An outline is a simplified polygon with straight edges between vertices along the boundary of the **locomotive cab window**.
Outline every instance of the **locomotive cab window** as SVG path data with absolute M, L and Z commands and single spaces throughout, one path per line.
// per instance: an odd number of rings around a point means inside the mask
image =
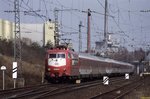
M 49 54 L 49 58 L 65 58 L 65 54 Z
M 57 58 L 65 58 L 65 54 L 57 54 Z
M 49 58 L 56 58 L 56 54 L 49 54 Z

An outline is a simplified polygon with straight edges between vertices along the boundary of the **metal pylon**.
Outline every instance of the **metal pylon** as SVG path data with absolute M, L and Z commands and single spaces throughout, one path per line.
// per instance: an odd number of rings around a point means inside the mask
M 59 45 L 59 31 L 58 18 L 58 9 L 56 7 L 54 10 L 55 23 L 55 35 L 54 33 L 55 46 Z
M 15 20 L 15 29 L 14 34 L 15 32 L 14 39 L 14 61 L 17 62 L 18 66 L 18 73 L 19 75 L 17 76 L 21 76 L 18 78 L 22 78 L 22 71 L 21 56 L 21 40 L 20 25 L 20 15 L 19 4 L 19 0 L 14 0 L 14 6 Z

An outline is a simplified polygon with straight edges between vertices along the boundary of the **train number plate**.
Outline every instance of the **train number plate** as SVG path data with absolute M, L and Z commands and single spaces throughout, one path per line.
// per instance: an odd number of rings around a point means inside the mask
M 55 65 L 60 65 L 57 63 L 55 63 Z

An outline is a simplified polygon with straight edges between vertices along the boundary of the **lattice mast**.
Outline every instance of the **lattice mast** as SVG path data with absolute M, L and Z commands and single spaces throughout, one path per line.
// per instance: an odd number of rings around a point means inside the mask
M 79 28 L 79 52 L 82 52 L 82 36 L 81 31 L 81 27 L 83 27 L 82 22 L 83 21 L 80 21 Z
M 22 77 L 22 67 L 21 60 L 22 62 L 21 53 L 21 40 L 20 25 L 20 13 L 19 4 L 19 0 L 14 0 L 14 7 L 15 19 L 14 17 L 15 21 L 15 29 L 14 34 L 15 32 L 14 39 L 14 61 L 18 63 L 18 73 L 21 75 L 18 75 Z
M 92 10 L 88 9 L 87 16 L 88 17 L 87 22 L 87 52 L 90 53 L 91 49 L 91 38 L 90 35 L 91 37 L 90 30 L 90 23 L 91 11 Z
M 54 10 L 55 23 L 55 30 L 54 34 L 55 46 L 59 45 L 59 30 L 58 17 L 58 11 L 59 11 L 56 7 Z
M 105 8 L 104 21 L 104 40 L 107 44 L 107 35 L 108 29 L 107 31 L 108 19 L 108 13 L 107 0 L 105 0 Z

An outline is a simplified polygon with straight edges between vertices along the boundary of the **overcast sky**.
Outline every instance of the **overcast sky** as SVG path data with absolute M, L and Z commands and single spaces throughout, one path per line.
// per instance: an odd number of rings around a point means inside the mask
M 150 28 L 150 0 L 108 0 L 108 6 L 109 14 L 115 17 L 113 18 L 109 17 L 108 24 L 108 31 L 112 33 L 114 33 L 113 36 L 113 40 L 114 40 L 120 43 L 120 45 L 124 46 L 130 49 L 137 48 L 141 47 L 144 48 L 148 45 L 150 45 L 150 34 L 149 36 Z M 87 15 L 86 13 L 82 13 L 82 11 L 87 11 L 87 8 L 100 13 L 104 13 L 104 4 L 105 0 L 20 0 L 21 20 L 22 23 L 42 23 L 48 19 L 50 19 L 54 20 L 54 8 L 63 9 L 71 9 L 68 11 L 59 11 L 59 21 L 61 25 L 61 32 L 78 32 L 78 26 L 80 21 L 82 21 L 84 27 L 82 29 L 82 35 L 83 47 L 85 50 L 86 46 L 87 19 Z M 92 38 L 91 36 L 92 47 L 94 47 L 95 43 L 95 41 L 101 41 L 103 40 L 104 16 L 99 14 L 93 13 L 92 12 L 91 19 L 91 32 Z M 14 14 L 12 13 L 7 13 L 3 11 L 12 10 L 13 8 L 13 1 L 15 0 L 0 0 L 0 18 L 10 20 L 10 21 L 14 21 Z M 74 45 L 75 49 L 78 49 L 78 34 L 68 34 L 61 38 L 71 38 Z M 33 13 L 31 14 L 36 16 L 27 15 L 23 15 L 25 14 L 21 11 L 37 11 L 36 13 L 40 14 L 41 18 Z M 147 11 L 148 12 L 143 12 L 143 11 Z

